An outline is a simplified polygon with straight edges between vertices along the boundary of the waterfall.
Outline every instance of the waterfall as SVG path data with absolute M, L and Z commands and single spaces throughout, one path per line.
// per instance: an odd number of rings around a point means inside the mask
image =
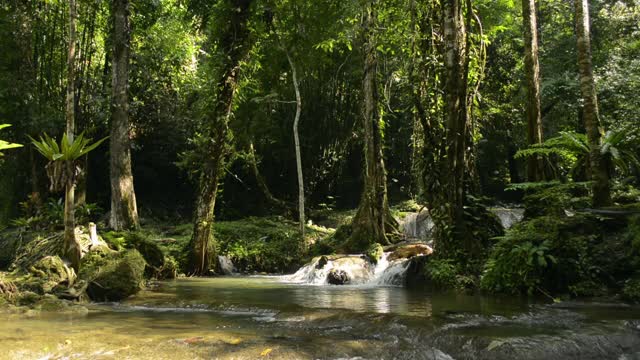
M 402 286 L 404 282 L 406 271 L 409 265 L 409 259 L 388 260 L 389 253 L 384 253 L 375 266 L 372 264 L 361 255 L 348 255 L 342 256 L 320 257 L 315 258 L 309 263 L 301 268 L 294 274 L 282 277 L 282 281 L 301 284 L 314 285 L 329 285 L 332 274 L 342 274 L 347 280 L 343 285 L 388 286 Z
M 420 212 L 407 214 L 401 224 L 402 231 L 406 238 L 411 239 L 426 240 L 430 239 L 433 230 L 434 224 L 427 210 L 424 210 Z M 515 224 L 522 220 L 524 213 L 524 209 L 518 208 L 492 208 L 488 210 L 498 217 L 502 225 L 505 229 L 509 229 Z
M 224 275 L 231 275 L 235 272 L 235 268 L 233 263 L 229 257 L 227 256 L 223 256 L 219 255 L 218 258 L 219 267 Z

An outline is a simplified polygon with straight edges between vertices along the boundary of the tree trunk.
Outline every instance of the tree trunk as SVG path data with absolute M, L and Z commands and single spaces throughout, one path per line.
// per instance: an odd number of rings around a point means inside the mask
M 236 91 L 241 63 L 250 52 L 250 30 L 247 25 L 252 0 L 226 0 L 228 21 L 223 23 L 224 28 L 220 29 L 220 37 L 217 42 L 220 65 L 221 75 L 217 82 L 215 90 L 216 100 L 203 134 L 209 139 L 206 143 L 207 148 L 204 152 L 210 154 L 209 158 L 205 159 L 200 176 L 198 196 L 194 216 L 194 230 L 190 245 L 189 272 L 194 275 L 203 275 L 216 266 L 211 260 L 215 256 L 212 229 L 214 218 L 214 212 L 218 186 L 224 164 L 224 160 L 229 150 L 228 125 L 232 112 L 232 106 Z
M 352 224 L 352 232 L 348 247 L 354 250 L 363 250 L 372 243 L 389 244 L 388 233 L 393 233 L 397 231 L 397 223 L 390 213 L 387 196 L 386 175 L 383 154 L 382 134 L 380 126 L 379 101 L 377 78 L 376 34 L 377 18 L 376 8 L 377 0 L 370 0 L 365 3 L 362 26 L 364 62 L 363 93 L 364 159 L 365 157 L 364 187 L 360 203 Z
M 541 144 L 543 140 L 543 133 L 541 113 L 540 82 L 540 70 L 538 58 L 538 49 L 537 22 L 535 0 L 522 0 L 522 5 L 524 28 L 525 54 L 525 68 L 527 87 L 526 116 L 527 118 L 527 137 L 529 145 Z M 541 156 L 531 156 L 527 161 L 527 180 L 531 182 L 544 180 L 544 164 Z
M 74 214 L 75 202 L 74 198 L 75 186 L 74 181 L 75 165 L 73 161 L 66 161 L 65 168 L 67 174 L 66 178 L 65 195 L 64 222 L 64 255 L 70 262 L 73 268 L 78 272 L 81 256 L 81 249 L 75 235 L 75 219 Z M 75 64 L 76 23 L 77 17 L 75 0 L 69 0 L 69 35 L 68 52 L 67 69 L 68 73 L 66 99 L 66 135 L 70 142 L 74 139 L 75 125 Z
M 296 96 L 296 113 L 293 128 L 295 147 L 296 160 L 298 183 L 298 204 L 299 222 L 301 237 L 305 247 L 309 247 L 305 240 L 305 206 L 304 183 L 301 155 L 299 134 L 298 130 L 302 103 L 297 76 L 296 68 L 288 52 L 285 52 L 292 71 L 292 78 Z
M 590 149 L 589 157 L 591 170 L 592 194 L 593 207 L 599 207 L 611 204 L 609 177 L 606 160 L 601 153 L 601 140 L 603 136 L 603 130 L 600 123 L 595 85 L 592 68 L 589 15 L 589 7 L 588 0 L 574 0 L 577 38 L 577 47 L 580 87 L 582 96 L 583 116 L 588 141 Z
M 115 230 L 134 229 L 139 227 L 138 213 L 131 166 L 131 158 L 129 132 L 128 103 L 128 74 L 130 37 L 129 14 L 129 0 L 113 0 L 112 9 L 114 25 L 113 31 L 112 92 L 112 118 L 110 144 L 110 164 L 111 198 L 110 227 Z
M 446 131 L 446 161 L 442 164 L 446 167 L 442 171 L 446 185 L 442 189 L 446 194 L 444 203 L 440 205 L 444 210 L 446 229 L 440 228 L 441 233 L 438 237 L 439 243 L 435 245 L 439 253 L 445 257 L 454 253 L 457 249 L 457 239 L 465 235 L 464 211 L 466 172 L 465 153 L 468 145 L 467 118 L 467 84 L 466 61 L 466 33 L 460 0 L 443 0 L 444 60 L 444 120 Z

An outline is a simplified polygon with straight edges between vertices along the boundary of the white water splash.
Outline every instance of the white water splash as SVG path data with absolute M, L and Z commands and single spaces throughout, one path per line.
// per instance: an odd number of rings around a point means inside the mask
M 299 269 L 295 274 L 284 276 L 281 279 L 286 282 L 311 285 L 329 285 L 328 279 L 329 274 L 332 270 L 341 271 L 347 274 L 349 280 L 347 284 L 352 285 L 379 286 L 401 286 L 403 285 L 409 263 L 408 259 L 388 260 L 389 253 L 385 253 L 375 266 L 365 259 L 360 255 L 347 255 L 343 257 L 327 259 L 326 263 L 322 265 L 322 257 L 315 258 L 308 264 Z

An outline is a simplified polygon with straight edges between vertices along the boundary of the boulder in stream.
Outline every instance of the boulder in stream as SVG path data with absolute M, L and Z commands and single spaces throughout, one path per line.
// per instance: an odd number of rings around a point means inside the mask
M 128 250 L 128 251 L 85 257 L 81 265 L 80 278 L 88 282 L 86 291 L 90 298 L 95 301 L 119 301 L 137 293 L 141 289 L 144 278 L 144 273 L 146 262 L 140 253 L 136 250 Z
M 335 285 L 343 285 L 347 284 L 351 281 L 350 280 L 349 276 L 346 271 L 338 269 L 332 269 L 328 274 L 327 278 L 327 282 L 330 284 Z
M 401 259 L 408 259 L 417 256 L 425 255 L 429 255 L 433 253 L 433 249 L 429 246 L 425 244 L 411 244 L 398 247 L 388 256 L 388 260 L 391 261 Z

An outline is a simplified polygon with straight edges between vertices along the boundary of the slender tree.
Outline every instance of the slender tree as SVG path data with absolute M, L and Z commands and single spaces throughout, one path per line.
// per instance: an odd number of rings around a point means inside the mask
M 215 26 L 220 26 L 218 34 L 216 39 L 212 39 L 217 53 L 215 60 L 220 62 L 219 66 L 220 72 L 214 90 L 215 101 L 207 117 L 207 123 L 204 130 L 203 153 L 207 154 L 200 171 L 199 186 L 194 214 L 194 229 L 190 245 L 190 273 L 196 275 L 206 274 L 215 265 L 210 261 L 214 256 L 214 249 L 212 229 L 218 185 L 223 173 L 224 160 L 229 151 L 229 121 L 232 114 L 234 100 L 236 92 L 241 64 L 248 54 L 251 47 L 250 31 L 248 24 L 252 0 L 224 0 L 225 19 Z
M 601 152 L 601 142 L 604 131 L 600 123 L 596 90 L 592 67 L 589 10 L 589 0 L 574 0 L 577 38 L 577 47 L 580 87 L 582 96 L 583 116 L 588 142 L 590 149 L 589 154 L 592 188 L 593 206 L 604 206 L 611 203 L 610 192 L 609 176 L 607 163 Z
M 111 228 L 118 230 L 137 228 L 139 224 L 136 199 L 131 164 L 130 139 L 130 127 L 128 115 L 128 96 L 130 39 L 129 0 L 112 0 L 113 30 L 112 93 L 112 101 L 110 149 L 111 210 L 109 223 Z
M 81 257 L 81 249 L 79 244 L 75 235 L 75 182 L 76 164 L 72 161 L 67 161 L 65 165 L 66 174 L 64 220 L 64 253 L 66 258 L 70 261 L 73 268 L 78 271 Z M 66 136 L 71 143 L 74 139 L 75 129 L 75 86 L 76 32 L 77 10 L 75 0 L 69 0 L 69 29 L 68 50 L 67 69 L 66 110 L 65 114 L 66 122 Z
M 299 225 L 302 238 L 304 242 L 305 234 L 305 209 L 304 186 L 304 180 L 302 168 L 301 152 L 300 148 L 299 127 L 300 118 L 302 107 L 302 102 L 296 68 L 294 63 L 290 55 L 287 50 L 286 55 L 292 71 L 292 77 L 296 98 L 296 111 L 293 128 L 295 147 L 296 161 L 298 184 L 298 201 Z
M 523 21 L 524 25 L 525 57 L 525 66 L 527 97 L 526 104 L 527 132 L 527 139 L 529 145 L 541 144 L 543 140 L 543 132 L 541 112 L 540 81 L 540 69 L 538 57 L 538 46 L 537 21 L 535 0 L 522 0 Z M 536 181 L 543 180 L 544 176 L 544 166 L 542 158 L 538 156 L 533 156 L 528 159 L 527 166 L 527 175 L 528 181 Z
M 389 244 L 390 240 L 386 235 L 397 231 L 397 223 L 390 213 L 387 196 L 386 173 L 383 156 L 383 147 L 382 130 L 380 126 L 379 99 L 377 77 L 377 42 L 376 38 L 377 14 L 377 0 L 366 0 L 363 5 L 362 30 L 363 51 L 364 59 L 362 107 L 362 124 L 364 131 L 364 156 L 365 160 L 364 173 L 364 187 L 358 209 L 353 220 L 351 237 L 349 246 L 354 249 L 361 249 L 372 243 Z

